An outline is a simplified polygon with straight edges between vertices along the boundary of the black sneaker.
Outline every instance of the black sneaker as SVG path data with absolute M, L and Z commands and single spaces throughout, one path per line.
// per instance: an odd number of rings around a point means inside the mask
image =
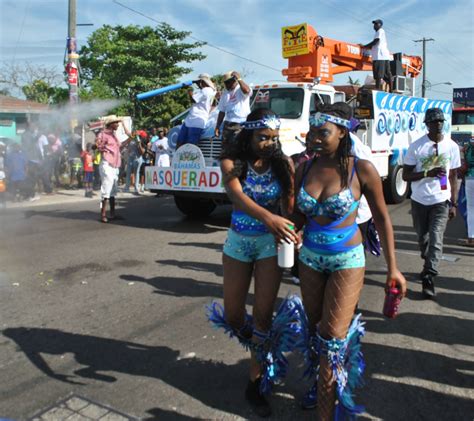
M 427 298 L 433 298 L 436 296 L 433 279 L 433 275 L 425 274 L 422 279 L 422 292 L 426 299 Z
M 272 413 L 271 408 L 268 402 L 265 397 L 260 391 L 260 383 L 261 379 L 258 378 L 253 382 L 249 380 L 245 393 L 245 397 L 251 406 L 256 415 L 263 418 L 269 417 Z

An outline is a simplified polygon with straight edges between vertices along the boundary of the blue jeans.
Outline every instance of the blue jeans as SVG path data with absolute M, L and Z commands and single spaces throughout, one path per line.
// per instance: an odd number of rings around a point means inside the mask
M 125 188 L 127 191 L 130 187 L 131 181 L 131 174 L 135 172 L 135 189 L 138 190 L 138 188 L 139 180 L 137 179 L 139 171 L 142 162 L 142 158 L 141 156 L 139 157 L 130 159 L 130 157 L 127 161 L 126 174 L 126 179 Z
M 177 148 L 182 145 L 188 143 L 197 144 L 199 141 L 204 129 L 192 127 L 187 127 L 185 123 L 183 123 L 180 129 L 177 140 Z
M 442 256 L 444 234 L 448 220 L 449 210 L 449 205 L 447 201 L 427 206 L 420 204 L 412 199 L 411 204 L 413 224 L 418 237 L 418 242 L 422 259 L 424 259 L 424 267 L 423 272 L 434 276 L 438 275 L 438 270 L 439 262 Z

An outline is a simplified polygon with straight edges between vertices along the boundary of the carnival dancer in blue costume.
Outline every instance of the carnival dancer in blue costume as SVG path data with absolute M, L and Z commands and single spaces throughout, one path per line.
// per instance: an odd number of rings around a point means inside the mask
M 281 280 L 282 272 L 277 263 L 277 242 L 284 238 L 297 242 L 291 221 L 285 217 L 293 213 L 294 195 L 294 170 L 291 160 L 283 154 L 279 140 L 280 121 L 271 110 L 257 109 L 248 115 L 246 122 L 242 123 L 243 129 L 238 135 L 235 142 L 221 152 L 221 167 L 226 191 L 233 204 L 231 224 L 223 251 L 224 287 L 224 309 L 215 302 L 208 308 L 208 318 L 218 327 L 223 327 L 230 336 L 235 336 L 246 348 L 251 350 L 250 377 L 245 393 L 246 398 L 258 416 L 270 416 L 271 409 L 265 396 L 271 385 L 285 370 L 284 347 L 290 345 L 284 330 L 292 331 L 291 318 L 292 313 L 295 321 L 299 317 L 293 301 L 285 300 L 272 322 L 273 314 Z M 253 316 L 246 314 L 245 305 L 253 273 L 255 278 Z
M 297 169 L 295 180 L 297 210 L 293 218 L 298 229 L 304 226 L 303 243 L 299 258 L 299 269 L 303 302 L 307 318 L 306 343 L 307 373 L 315 378 L 315 384 L 303 398 L 303 408 L 318 408 L 319 421 L 352 418 L 364 408 L 355 405 L 352 394 L 354 387 L 360 385 L 364 364 L 360 350 L 360 337 L 365 333 L 359 315 L 351 323 L 364 281 L 365 259 L 361 233 L 356 223 L 358 203 L 362 193 L 366 196 L 380 237 L 388 268 L 386 287 L 395 281 L 405 296 L 406 290 L 406 280 L 397 267 L 392 226 L 384 200 L 380 178 L 375 168 L 369 161 L 358 159 L 351 155 L 352 144 L 349 134 L 351 109 L 345 102 L 322 106 L 318 112 L 310 117 L 310 130 L 307 137 L 313 140 L 315 157 Z

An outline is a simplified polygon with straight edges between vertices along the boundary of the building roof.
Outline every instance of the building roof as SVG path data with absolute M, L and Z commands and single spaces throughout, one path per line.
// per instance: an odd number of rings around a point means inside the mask
M 28 100 L 24 100 L 8 96 L 0 95 L 0 113 L 18 113 L 37 114 L 41 114 L 48 113 L 50 110 L 48 105 Z

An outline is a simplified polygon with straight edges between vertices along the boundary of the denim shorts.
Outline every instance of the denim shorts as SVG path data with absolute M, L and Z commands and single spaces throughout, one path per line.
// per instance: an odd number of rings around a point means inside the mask
M 328 274 L 340 270 L 365 267 L 365 259 L 364 248 L 362 244 L 361 244 L 348 251 L 330 254 L 326 254 L 311 250 L 311 249 L 305 246 L 302 247 L 299 254 L 299 260 L 304 264 L 316 271 Z
M 275 242 L 275 237 L 269 233 L 258 235 L 245 235 L 238 233 L 231 229 L 229 229 L 223 250 L 224 254 L 230 257 L 243 262 L 252 262 L 270 257 L 273 257 L 277 255 L 277 250 Z

